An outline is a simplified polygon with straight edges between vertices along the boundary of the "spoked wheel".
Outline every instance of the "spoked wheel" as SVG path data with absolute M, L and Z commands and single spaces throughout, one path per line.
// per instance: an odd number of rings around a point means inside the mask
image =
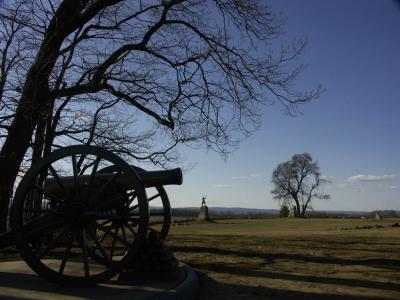
M 165 240 L 167 237 L 169 232 L 171 221 L 171 208 L 169 199 L 164 187 L 160 185 L 158 186 L 146 188 L 146 193 L 150 196 L 148 197 L 149 209 L 149 231 L 157 234 L 160 239 Z M 129 210 L 130 214 L 137 215 L 139 207 L 137 201 L 137 195 L 136 191 L 129 188 L 128 189 L 124 188 L 126 189 L 119 191 L 122 193 L 126 193 L 128 200 L 126 203 L 126 206 Z M 115 173 L 117 170 L 113 167 L 108 167 L 98 171 L 101 173 Z M 133 168 L 140 174 L 140 172 L 145 172 L 145 170 L 141 168 L 134 166 L 130 166 Z
M 12 227 L 17 248 L 29 266 L 38 274 L 48 280 L 64 285 L 83 286 L 97 284 L 108 280 L 120 272 L 136 253 L 146 236 L 148 228 L 148 203 L 146 192 L 136 171 L 120 158 L 112 153 L 100 148 L 89 146 L 71 146 L 53 152 L 29 169 L 18 186 L 11 211 L 12 215 Z M 120 192 L 127 183 L 135 192 L 136 209 L 133 215 L 125 205 L 129 199 L 125 193 Z M 97 249 L 102 263 L 91 258 L 88 249 Z M 100 174 L 98 170 L 112 166 L 116 171 L 111 174 Z

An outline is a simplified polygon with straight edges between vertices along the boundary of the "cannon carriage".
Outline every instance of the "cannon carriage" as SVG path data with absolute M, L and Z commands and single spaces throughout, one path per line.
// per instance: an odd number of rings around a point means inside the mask
M 180 169 L 147 172 L 140 168 L 131 166 L 118 156 L 104 149 L 91 146 L 78 145 L 64 148 L 55 151 L 32 166 L 23 177 L 18 186 L 11 208 L 11 232 L 1 235 L 0 240 L 13 242 L 23 258 L 33 271 L 50 281 L 64 285 L 82 286 L 97 284 L 108 280 L 124 270 L 134 258 L 150 231 L 161 239 L 167 238 L 171 220 L 171 210 L 169 200 L 163 185 L 182 184 L 182 173 Z

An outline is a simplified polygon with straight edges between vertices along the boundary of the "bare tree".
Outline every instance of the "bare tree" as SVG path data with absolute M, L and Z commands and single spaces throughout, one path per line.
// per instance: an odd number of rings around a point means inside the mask
M 18 13 L 21 5 L 16 5 L 13 11 L 10 12 L 9 19 L 5 18 L 0 18 L 0 103 L 0 141 L 5 138 L 15 113 L 16 106 L 18 101 L 19 93 L 18 91 L 25 72 L 24 64 L 26 64 L 29 59 L 29 50 L 23 41 L 25 34 L 24 25 L 13 21 Z
M 299 40 L 274 52 L 269 47 L 268 52 L 261 52 L 263 42 L 270 42 L 282 34 L 283 18 L 275 14 L 262 1 L 248 0 L 150 0 L 144 1 L 110 0 L 34 0 L 30 1 L 18 0 L 12 2 L 6 1 L 0 2 L 0 19 L 23 29 L 24 38 L 12 39 L 30 49 L 22 64 L 24 72 L 19 72 L 20 83 L 12 94 L 15 106 L 7 124 L 0 154 L 0 197 L 1 225 L 3 229 L 15 180 L 28 149 L 33 148 L 32 159 L 35 160 L 51 150 L 54 144 L 66 143 L 65 136 L 71 141 L 100 143 L 106 135 L 114 142 L 125 136 L 107 127 L 113 122 L 110 111 L 127 111 L 127 106 L 141 114 L 139 127 L 130 137 L 150 137 L 164 141 L 157 149 L 142 156 L 134 155 L 134 159 L 160 159 L 180 144 L 200 144 L 224 154 L 235 148 L 241 136 L 250 134 L 258 126 L 259 104 L 278 101 L 283 104 L 288 113 L 296 113 L 296 106 L 318 97 L 320 88 L 306 92 L 296 91 L 294 81 L 304 68 L 303 65 L 292 67 L 290 63 L 303 52 L 306 42 Z M 83 105 L 91 112 L 82 118 L 69 118 Z M 86 118 L 92 123 L 83 129 L 78 126 Z M 131 153 L 132 148 L 122 147 L 121 152 Z M 143 143 L 143 149 L 157 144 Z M 95 108 L 90 108 L 91 103 L 97 103 Z M 64 137 L 57 142 L 57 136 Z
M 293 155 L 292 159 L 286 162 L 279 164 L 273 172 L 271 181 L 275 187 L 271 192 L 276 200 L 280 201 L 284 206 L 291 207 L 295 204 L 296 210 L 296 215 L 300 217 L 304 217 L 308 208 L 310 208 L 311 201 L 316 198 L 321 199 L 329 199 L 329 195 L 321 192 L 321 186 L 328 181 L 322 178 L 321 179 L 318 163 L 312 160 L 311 154 L 306 153 Z
M 84 103 L 68 105 L 63 107 L 59 107 L 59 114 L 55 114 L 52 121 L 52 128 L 46 132 L 52 133 L 53 137 L 51 141 L 46 142 L 46 146 L 49 145 L 55 148 L 61 147 L 71 143 L 77 144 L 96 145 L 112 151 L 129 160 L 144 161 L 148 160 L 163 167 L 167 167 L 171 161 L 176 163 L 178 159 L 177 153 L 171 150 L 178 144 L 178 140 L 159 151 L 155 150 L 161 146 L 156 128 L 144 129 L 137 117 L 134 113 L 129 113 L 129 106 L 121 104 L 122 99 L 111 99 L 107 101 L 94 98 Z M 90 94 L 87 98 L 93 98 Z M 119 106 L 126 109 L 121 109 Z

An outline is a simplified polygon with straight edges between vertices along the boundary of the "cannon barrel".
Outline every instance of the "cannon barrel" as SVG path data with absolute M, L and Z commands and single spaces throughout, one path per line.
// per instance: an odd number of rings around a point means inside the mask
M 167 185 L 181 185 L 183 181 L 182 171 L 179 167 L 174 169 L 169 170 L 151 171 L 138 171 L 139 175 L 140 176 L 145 187 L 151 187 Z
M 151 171 L 137 171 L 137 172 L 141 179 L 144 187 L 152 187 L 168 185 L 181 185 L 183 181 L 182 170 L 179 168 L 169 170 Z M 127 190 L 136 188 L 128 176 L 121 175 L 117 176 L 116 173 L 99 173 L 95 175 L 95 180 L 104 184 L 115 175 L 114 183 L 121 186 Z M 45 181 L 44 186 L 44 190 L 50 195 L 59 195 L 63 193 L 63 188 L 57 181 L 55 178 L 50 178 Z M 60 177 L 63 186 L 68 190 L 71 190 L 75 188 L 75 180 L 73 176 Z M 77 178 L 77 182 L 80 187 L 84 187 L 90 185 L 91 175 L 79 175 Z

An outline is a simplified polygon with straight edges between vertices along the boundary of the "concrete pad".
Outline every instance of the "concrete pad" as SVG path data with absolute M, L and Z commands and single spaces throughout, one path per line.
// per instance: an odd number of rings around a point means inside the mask
M 137 272 L 134 279 L 130 280 L 119 281 L 117 276 L 105 284 L 98 285 L 93 287 L 84 288 L 80 288 L 59 286 L 46 281 L 31 270 L 24 261 L 12 261 L 0 262 L 0 299 L 63 299 L 67 300 L 96 299 L 110 299 L 114 300 L 125 299 L 145 300 L 150 299 L 194 299 L 197 293 L 198 284 L 196 275 L 190 267 L 184 264 L 180 264 L 179 271 L 175 273 L 173 279 L 165 280 L 160 276 L 154 276 L 155 280 L 149 280 L 153 277 L 148 274 L 143 274 L 142 279 L 138 278 L 141 275 Z

